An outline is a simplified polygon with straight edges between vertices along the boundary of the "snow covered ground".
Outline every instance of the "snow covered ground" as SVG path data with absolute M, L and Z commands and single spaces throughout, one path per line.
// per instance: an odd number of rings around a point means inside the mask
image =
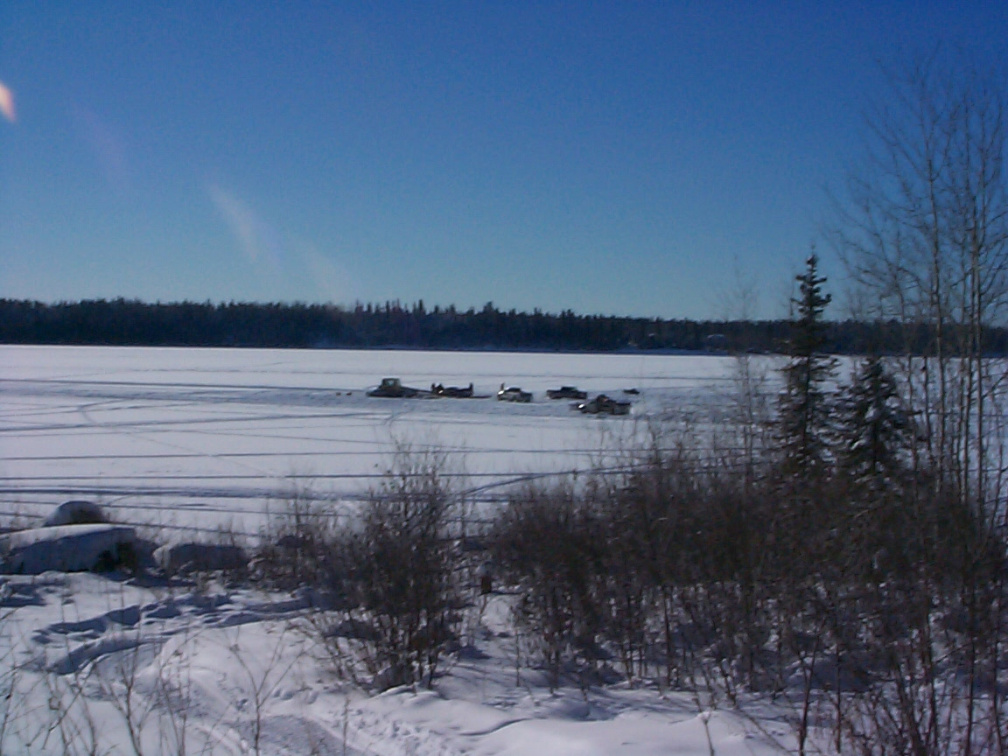
M 370 697 L 332 675 L 330 662 L 298 621 L 305 606 L 299 599 L 210 586 L 197 590 L 131 584 L 88 573 L 49 573 L 36 578 L 10 576 L 4 581 L 0 635 L 0 688 L 15 690 L 1 705 L 0 739 L 6 752 L 46 753 L 133 752 L 131 733 L 143 753 L 189 753 L 396 754 L 566 754 L 581 756 L 611 754 L 774 754 L 793 739 L 779 712 L 753 705 L 746 714 L 685 695 L 619 685 L 582 691 L 571 684 L 552 692 L 534 670 L 515 670 L 505 595 L 490 599 L 464 648 L 431 690 L 399 688 Z
M 347 507 L 379 480 L 397 444 L 432 445 L 452 453 L 463 485 L 481 493 L 518 476 L 587 468 L 608 444 L 618 444 L 650 417 L 715 416 L 732 391 L 733 360 L 727 358 L 648 355 L 619 355 L 0 347 L 0 519 L 34 525 L 67 499 L 94 499 L 109 508 L 120 522 L 162 525 L 163 532 L 212 531 L 222 524 L 249 535 L 258 532 L 266 512 L 296 489 Z M 118 751 L 243 753 L 406 754 L 770 754 L 794 743 L 783 713 L 753 701 L 741 712 L 717 701 L 620 684 L 583 691 L 573 684 L 552 692 L 535 670 L 516 668 L 506 594 L 479 604 L 461 650 L 432 690 L 396 689 L 373 697 L 339 679 L 304 625 L 305 603 L 298 597 L 204 584 L 109 579 L 95 574 L 50 574 L 0 577 L 0 693 L 13 692 L 0 707 L 0 751 L 45 753 Z M 529 406 L 486 399 L 375 399 L 364 394 L 384 376 L 398 376 L 409 386 L 474 384 L 477 394 L 493 395 L 502 382 L 535 392 Z M 565 401 L 547 401 L 544 391 L 564 384 L 634 400 L 630 418 L 582 416 Z

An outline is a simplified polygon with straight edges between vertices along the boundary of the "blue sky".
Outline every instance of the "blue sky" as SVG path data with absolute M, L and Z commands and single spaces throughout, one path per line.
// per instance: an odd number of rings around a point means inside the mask
M 387 2 L 166 0 L 162 2 L 4 0 L 0 5 L 0 82 L 13 94 L 13 107 L 0 120 L 0 296 L 51 301 L 120 296 L 155 301 L 415 302 L 510 309 L 692 318 L 781 315 L 795 274 L 828 213 L 827 187 L 839 187 L 862 142 L 864 108 L 885 90 L 879 62 L 896 65 L 939 43 L 973 52 L 990 64 L 1008 61 L 1008 4 L 989 2 Z M 824 270 L 840 288 L 843 272 L 824 249 Z M 758 292 L 755 307 L 742 308 L 737 292 L 747 286 Z

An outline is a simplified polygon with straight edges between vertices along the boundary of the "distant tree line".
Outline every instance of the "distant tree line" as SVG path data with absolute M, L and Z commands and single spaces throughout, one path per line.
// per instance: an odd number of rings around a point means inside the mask
M 729 352 L 781 352 L 790 336 L 788 320 L 705 321 L 577 314 L 568 309 L 559 313 L 503 311 L 490 302 L 480 309 L 459 310 L 455 306 L 426 308 L 422 300 L 407 306 L 397 301 L 353 305 L 262 303 L 148 303 L 120 298 L 53 303 L 0 299 L 0 343 L 27 344 L 319 348 L 512 349 L 589 351 L 666 350 Z M 908 348 L 921 354 L 932 339 L 929 325 L 908 330 L 906 322 L 845 320 L 825 323 L 823 341 L 836 354 L 903 353 Z M 982 340 L 986 354 L 1008 353 L 1008 330 L 1000 328 L 985 328 Z

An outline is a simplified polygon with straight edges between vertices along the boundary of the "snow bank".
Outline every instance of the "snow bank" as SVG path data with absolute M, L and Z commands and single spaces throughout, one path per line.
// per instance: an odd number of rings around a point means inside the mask
M 135 554 L 136 537 L 133 528 L 127 526 L 104 524 L 86 524 L 45 527 L 13 532 L 0 536 L 0 569 L 7 573 L 38 574 L 49 571 L 88 571 L 118 564 Z
M 244 569 L 248 564 L 248 557 L 244 549 L 235 545 L 192 542 L 179 542 L 159 547 L 154 553 L 154 559 L 161 568 L 168 572 L 232 570 Z
M 94 502 L 82 500 L 71 500 L 59 505 L 44 521 L 44 526 L 49 527 L 77 524 L 86 524 L 107 523 L 108 519 L 101 507 Z

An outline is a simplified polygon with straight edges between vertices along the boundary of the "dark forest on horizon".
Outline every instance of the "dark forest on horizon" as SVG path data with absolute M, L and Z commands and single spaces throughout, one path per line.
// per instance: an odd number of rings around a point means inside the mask
M 293 303 L 149 303 L 121 298 L 52 303 L 24 300 L 0 299 L 0 344 L 226 347 L 476 349 L 619 352 L 623 350 L 774 353 L 786 351 L 793 324 L 790 320 L 731 321 L 672 319 L 577 314 L 568 309 L 559 313 L 503 311 L 488 303 L 480 309 L 458 310 L 454 306 L 426 308 L 422 300 L 407 307 L 397 301 L 349 306 Z M 847 320 L 826 322 L 826 344 L 836 354 L 870 354 L 923 353 L 929 340 L 929 328 L 923 324 L 907 334 L 907 327 L 893 322 L 865 322 Z M 991 328 L 984 331 L 984 352 L 990 355 L 1008 354 L 1008 329 Z

